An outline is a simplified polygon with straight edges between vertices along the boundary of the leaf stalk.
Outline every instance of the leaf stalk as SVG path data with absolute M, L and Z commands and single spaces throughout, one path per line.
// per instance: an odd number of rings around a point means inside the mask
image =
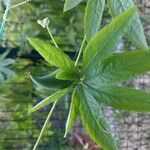
M 84 46 L 86 41 L 86 37 L 85 36 L 82 42 L 81 47 L 79 51 L 79 53 L 75 62 L 75 66 L 77 66 L 78 63 L 80 58 L 83 51 Z
M 45 129 L 46 129 L 46 126 L 49 120 L 50 119 L 53 112 L 57 104 L 58 101 L 59 100 L 55 101 L 51 109 L 45 122 L 43 126 L 39 136 L 34 146 L 33 150 L 36 150 L 37 146 L 38 146 L 43 134 Z M 53 36 L 49 27 L 47 23 L 46 28 L 56 48 L 59 48 L 53 37 Z
M 50 29 L 48 25 L 47 24 L 46 28 L 54 44 L 56 48 L 59 48 L 55 40 L 54 41 L 54 37 L 53 37 Z
M 46 129 L 46 126 L 48 122 L 51 117 L 54 110 L 56 106 L 58 101 L 55 101 L 51 109 L 45 122 L 43 126 L 39 136 L 34 146 L 33 150 L 36 150 L 37 146 L 38 146 L 43 134 L 45 129 Z
M 21 6 L 31 1 L 32 0 L 26 0 L 22 2 L 15 5 L 10 8 L 11 9 Z

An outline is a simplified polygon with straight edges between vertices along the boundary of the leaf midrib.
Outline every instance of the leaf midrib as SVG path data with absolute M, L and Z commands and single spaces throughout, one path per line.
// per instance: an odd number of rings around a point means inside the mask
M 93 117 L 94 115 L 94 119 L 98 127 L 108 134 L 111 134 L 109 132 L 104 129 L 105 128 L 101 126 L 99 122 L 98 124 L 96 117 L 95 119 L 95 116 L 92 112 L 88 103 L 87 100 L 83 102 L 87 102 L 86 103 L 88 107 L 88 109 L 91 113 Z M 84 89 L 87 93 L 88 93 L 95 99 L 91 93 L 90 91 L 89 91 L 85 88 L 82 89 L 85 95 Z
M 109 40 L 113 37 L 114 34 L 116 34 L 118 31 L 120 27 L 124 22 L 126 22 L 127 18 L 130 16 L 127 16 L 124 21 L 122 22 L 122 24 L 120 24 L 120 26 L 118 28 L 116 28 L 116 30 L 112 33 L 111 36 L 109 36 L 109 38 L 107 38 L 108 39 L 107 42 L 104 42 L 102 45 L 102 46 L 101 46 L 102 48 L 101 49 L 103 49 L 103 47 L 105 47 L 106 43 L 108 43 Z M 98 53 L 100 53 L 101 51 L 97 51 L 94 56 L 88 63 L 85 67 L 83 73 L 86 69 L 88 67 L 98 54 Z M 113 34 L 113 33 L 115 33 Z
M 99 6 L 98 5 L 99 1 L 98 3 L 98 0 L 96 0 L 96 5 L 95 3 L 96 7 L 96 8 L 93 13 L 96 14 L 98 13 L 96 13 Z M 96 17 L 97 19 L 97 15 L 94 15 L 94 20 L 93 18 L 94 22 L 93 24 L 95 25 L 96 23 L 97 25 L 96 21 L 97 23 L 96 19 L 97 21 Z M 94 31 L 96 30 L 94 29 L 93 31 L 93 27 L 92 29 L 92 34 L 93 32 Z M 90 2 L 90 1 L 89 0 L 89 2 Z M 91 24 L 90 23 L 90 25 L 91 25 Z
M 126 11 L 127 10 L 125 6 L 124 8 L 124 5 L 122 1 L 120 0 L 118 0 L 120 3 L 123 10 L 124 11 Z M 134 35 L 135 33 L 139 40 L 140 39 L 141 39 L 139 35 L 138 33 L 137 35 L 137 31 L 136 33 L 134 28 L 132 28 L 134 32 Z M 128 34 L 130 33 L 126 33 L 126 36 L 130 35 Z M 137 17 L 139 18 L 138 14 Z M 131 6 L 132 7 L 135 5 Z M 116 15 L 115 14 L 115 16 L 116 16 Z M 131 26 L 131 25 L 130 24 L 130 26 Z
M 118 70 L 125 68 L 123 67 L 128 67 L 129 66 L 141 64 L 143 62 L 144 62 L 144 59 L 142 59 L 143 61 L 139 62 L 126 65 L 123 65 L 119 67 L 113 68 L 112 72 L 109 73 L 116 72 L 116 70 L 120 69 Z M 93 78 L 96 76 L 99 76 L 100 73 L 97 74 L 88 76 L 89 75 L 85 76 L 89 78 L 86 78 L 86 80 L 90 80 L 88 79 Z M 106 70 L 108 71 L 103 74 L 107 75 L 105 74 L 110 71 L 108 70 Z
M 100 89 L 98 90 L 94 88 L 91 86 L 89 86 L 90 88 L 98 92 L 99 93 L 105 93 L 103 94 L 110 96 L 108 97 L 112 97 L 113 95 L 114 98 L 121 99 L 125 99 L 130 100 L 130 99 L 125 97 L 122 95 L 119 96 L 119 97 L 113 94 L 114 93 L 111 94 L 107 92 L 111 90 L 104 91 Z M 92 92 L 90 89 L 89 90 Z M 121 86 L 120 88 L 122 88 Z M 124 88 L 126 88 L 125 86 Z M 112 85 L 112 87 L 113 87 L 113 86 Z M 115 86 L 114 85 L 114 87 L 115 87 Z M 119 88 L 119 87 L 118 86 L 118 88 Z M 103 95 L 102 96 L 103 98 Z

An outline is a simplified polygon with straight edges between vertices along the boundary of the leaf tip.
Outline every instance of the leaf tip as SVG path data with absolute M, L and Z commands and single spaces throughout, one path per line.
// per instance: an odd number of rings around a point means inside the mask
M 64 5 L 63 12 L 67 12 L 68 10 Z
M 68 6 L 67 8 L 67 3 L 66 1 L 64 5 L 63 12 L 65 12 L 69 10 Z
M 66 138 L 67 134 L 66 132 L 63 137 Z
M 35 38 L 27 38 L 27 39 L 32 46 L 33 44 L 33 43 L 35 40 Z
M 33 39 L 29 37 L 27 39 L 29 42 Z
M 32 38 L 27 38 L 27 39 L 29 42 L 33 47 L 39 43 L 40 42 L 44 42 L 38 38 L 36 38 L 30 37 Z

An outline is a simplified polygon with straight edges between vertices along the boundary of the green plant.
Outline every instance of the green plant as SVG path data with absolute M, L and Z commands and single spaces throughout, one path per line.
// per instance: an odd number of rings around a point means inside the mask
M 94 35 L 95 35 L 99 28 L 101 21 L 102 14 L 104 10 L 105 4 L 106 4 L 105 0 L 88 0 L 86 9 L 85 14 L 84 22 L 85 30 L 85 34 L 87 39 L 89 39 Z M 127 37 L 132 44 L 141 49 L 146 49 L 148 48 L 143 29 L 138 13 L 136 12 L 129 25 L 128 24 L 128 29 L 126 30 L 125 37 Z M 133 0 L 107 0 L 107 4 L 112 17 L 116 17 L 117 16 L 131 7 L 133 7 L 135 6 Z M 66 0 L 64 11 L 66 11 L 73 8 L 81 2 L 84 0 L 78 0 L 75 2 L 74 2 L 71 0 Z
M 56 105 L 59 101 L 59 99 L 68 93 L 71 93 L 72 97 L 71 102 L 70 109 L 66 125 L 65 137 L 69 131 L 70 132 L 73 125 L 77 117 L 80 116 L 84 126 L 92 139 L 101 147 L 105 150 L 118 150 L 117 144 L 110 131 L 109 126 L 102 112 L 102 105 L 105 104 L 121 110 L 145 112 L 150 111 L 150 94 L 138 90 L 120 86 L 118 84 L 124 81 L 130 80 L 137 76 L 145 73 L 150 70 L 150 55 L 143 31 L 140 24 L 134 21 L 137 16 L 136 8 L 124 9 L 128 11 L 120 10 L 121 14 L 113 19 L 111 23 L 99 31 L 99 28 L 102 12 L 98 13 L 99 9 L 98 4 L 101 4 L 101 8 L 104 8 L 105 1 L 101 0 L 89 0 L 86 8 L 84 25 L 85 33 L 83 42 L 77 58 L 75 62 L 68 57 L 63 51 L 59 49 L 55 42 L 55 47 L 49 43 L 39 39 L 31 38 L 28 40 L 34 48 L 42 55 L 45 60 L 59 69 L 52 74 L 42 78 L 32 77 L 32 80 L 37 84 L 47 88 L 53 89 L 54 86 L 55 93 L 48 97 L 32 108 L 29 112 L 33 112 L 53 102 L 54 104 L 50 112 L 38 139 L 33 149 L 36 149 L 48 121 Z M 128 35 L 128 36 L 132 43 L 143 50 L 132 51 L 120 53 L 115 53 L 118 43 L 124 35 Z M 67 0 L 65 6 L 65 10 L 72 8 L 82 1 L 78 1 L 74 2 Z M 133 21 L 138 28 L 140 33 L 140 38 L 137 32 L 134 28 Z M 83 51 L 82 63 L 79 62 Z M 92 10 L 95 10 L 94 14 Z M 136 18 L 137 21 L 140 18 Z
M 20 4 L 20 0 L 16 0 L 12 2 L 12 6 L 9 12 L 9 15 L 7 19 L 7 25 L 5 28 L 5 33 L 3 37 L 3 40 L 1 44 L 4 48 L 6 46 L 5 43 L 6 39 L 8 41 L 7 46 L 10 48 L 18 47 L 20 48 L 19 55 L 23 53 L 29 53 L 32 49 L 32 47 L 28 44 L 27 37 L 37 37 L 42 38 L 46 40 L 50 38 L 49 37 L 48 33 L 39 26 L 36 22 L 36 20 L 41 19 L 48 16 L 51 22 L 52 33 L 57 43 L 63 50 L 68 51 L 73 50 L 77 50 L 80 45 L 80 41 L 82 40 L 82 32 L 83 34 L 82 25 L 84 5 L 82 5 L 73 11 L 74 12 L 73 14 L 69 13 L 62 13 L 63 9 L 63 3 L 65 3 L 61 0 L 43 0 L 37 0 L 35 1 L 33 0 L 27 3 L 22 5 L 17 5 Z M 3 10 L 0 6 L 0 18 L 3 14 Z M 65 34 L 68 33 L 67 35 Z
M 42 127 L 42 123 L 46 116 L 46 112 L 43 111 L 37 112 L 32 116 L 26 113 L 27 110 L 30 109 L 37 100 L 41 100 L 41 99 L 46 96 L 51 92 L 49 91 L 47 92 L 48 94 L 46 94 L 45 89 L 43 95 L 39 96 L 39 92 L 36 92 L 32 85 L 32 81 L 27 79 L 27 72 L 31 71 L 35 74 L 47 73 L 47 72 L 51 70 L 51 68 L 47 66 L 40 62 L 40 65 L 37 61 L 38 65 L 38 68 L 31 60 L 21 59 L 17 59 L 14 64 L 12 68 L 15 71 L 16 75 L 0 86 L 0 121 L 1 128 L 0 129 L 1 136 L 0 137 L 0 149 L 24 149 L 30 150 L 35 141 L 35 139 L 38 135 L 41 127 Z M 56 147 L 54 146 L 60 147 L 61 143 L 60 138 L 59 139 L 57 138 L 64 134 L 63 133 L 62 129 L 56 132 L 56 130 L 52 130 L 50 122 L 47 126 L 48 132 L 45 132 L 43 136 L 42 143 L 40 145 L 43 149 L 48 146 L 51 145 L 51 147 Z M 56 141 L 58 142 L 59 140 L 60 144 L 56 143 Z M 60 116 L 62 117 L 62 113 Z
M 4 54 L 0 55 L 0 83 L 2 83 L 9 78 L 15 76 L 15 72 L 10 69 L 9 67 L 15 63 L 15 60 L 14 60 L 10 58 L 6 58 L 6 57 L 9 52 L 10 51 L 6 51 Z

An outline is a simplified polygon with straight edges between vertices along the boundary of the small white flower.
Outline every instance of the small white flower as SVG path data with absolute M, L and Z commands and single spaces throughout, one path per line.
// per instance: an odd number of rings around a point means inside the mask
M 42 20 L 37 20 L 37 23 L 43 27 L 44 28 L 48 27 L 48 26 L 50 22 L 47 16 L 46 18 L 45 18 Z

